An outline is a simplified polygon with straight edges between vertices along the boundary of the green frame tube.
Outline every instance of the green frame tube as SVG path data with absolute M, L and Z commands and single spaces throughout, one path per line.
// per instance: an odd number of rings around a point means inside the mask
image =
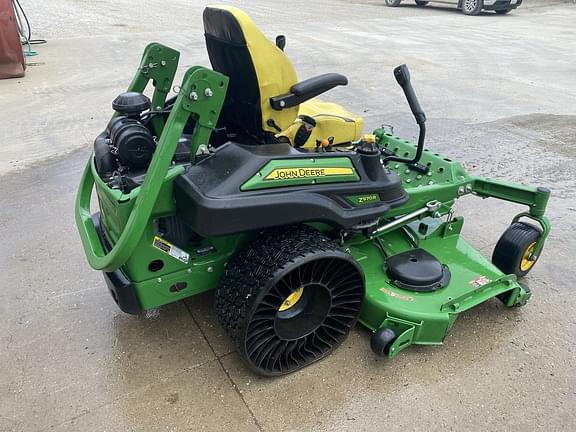
M 109 252 L 105 252 L 93 222 L 90 208 L 90 204 L 94 181 L 91 157 L 85 168 L 76 200 L 75 216 L 81 239 L 89 264 L 95 269 L 109 272 L 117 269 L 127 261 L 134 251 L 140 240 L 149 220 L 161 189 L 165 181 L 184 172 L 184 166 L 172 166 L 172 160 L 179 140 L 190 116 L 194 117 L 196 125 L 191 141 L 191 156 L 195 156 L 200 145 L 208 143 L 212 130 L 216 125 L 228 86 L 228 77 L 203 67 L 196 66 L 189 69 L 185 75 L 176 102 L 165 126 L 155 125 L 162 130 L 157 147 L 127 222 L 118 240 Z M 146 49 L 137 75 L 127 91 L 143 91 L 149 81 L 153 81 L 155 91 L 152 99 L 154 107 L 163 106 L 172 82 L 178 57 L 174 55 L 175 51 L 159 44 L 150 44 Z

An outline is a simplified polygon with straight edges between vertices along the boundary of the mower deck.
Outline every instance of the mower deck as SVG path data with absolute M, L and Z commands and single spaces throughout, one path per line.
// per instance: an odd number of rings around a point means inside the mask
M 454 218 L 451 222 L 438 225 L 434 232 L 426 236 L 422 236 L 408 227 L 418 246 L 430 253 L 441 262 L 449 265 L 451 276 L 450 283 L 444 288 L 430 292 L 411 291 L 399 287 L 388 277 L 385 268 L 382 250 L 372 242 L 350 247 L 350 252 L 361 265 L 367 280 L 365 303 L 359 321 L 373 331 L 383 327 L 393 329 L 399 337 L 387 355 L 392 358 L 411 344 L 428 345 L 438 345 L 442 343 L 448 331 L 460 313 L 469 309 L 504 292 L 515 291 L 510 301 L 510 306 L 523 304 L 530 297 L 517 282 L 514 276 L 502 276 L 501 272 L 459 235 L 463 224 L 463 218 Z M 383 236 L 380 240 L 390 255 L 413 249 L 406 233 L 399 230 Z M 434 223 L 434 221 L 424 219 L 419 224 Z
M 362 267 L 367 280 L 365 302 L 359 320 L 364 325 L 372 330 L 383 328 L 395 330 L 397 338 L 385 353 L 391 358 L 412 344 L 427 345 L 440 345 L 459 314 L 497 296 L 501 296 L 508 307 L 524 305 L 531 294 L 517 282 L 515 275 L 505 275 L 462 237 L 463 217 L 452 217 L 452 206 L 455 199 L 470 194 L 484 197 L 493 196 L 515 202 L 545 202 L 548 194 L 544 188 L 538 191 L 523 186 L 491 181 L 468 175 L 461 165 L 436 153 L 425 151 L 421 163 L 429 169 L 426 175 L 403 163 L 394 163 L 389 167 L 401 176 L 405 189 L 411 197 L 409 201 L 402 209 L 404 214 L 423 205 L 425 199 L 435 198 L 443 203 L 436 212 L 427 217 L 408 219 L 401 229 L 393 229 L 369 241 L 362 235 L 347 239 L 345 245 Z M 391 280 L 386 271 L 386 258 L 420 247 L 432 255 L 440 262 L 448 266 L 451 274 L 450 282 L 446 287 L 429 292 L 420 292 L 401 288 Z M 416 146 L 383 130 L 376 130 L 376 134 L 391 153 L 410 157 L 415 152 Z M 537 216 L 536 220 L 540 223 L 545 236 L 549 229 L 546 218 Z M 531 206 L 537 215 L 542 210 L 540 204 Z

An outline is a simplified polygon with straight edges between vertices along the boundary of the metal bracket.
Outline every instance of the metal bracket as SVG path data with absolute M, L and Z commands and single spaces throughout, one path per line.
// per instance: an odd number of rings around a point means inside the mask
M 178 66 L 180 53 L 178 51 L 158 43 L 154 42 L 146 46 L 136 74 L 126 91 L 133 92 L 143 93 L 151 79 L 154 87 L 154 92 L 152 98 L 152 111 L 158 111 L 163 110 L 166 99 L 170 91 L 176 72 Z M 157 136 L 161 135 L 164 126 L 164 122 L 162 116 L 154 116 L 151 121 Z
M 479 196 L 484 197 L 492 197 L 515 203 L 527 205 L 531 216 L 538 217 L 543 216 L 545 211 L 550 194 L 550 189 L 543 187 L 536 188 L 504 181 L 484 178 L 476 177 L 473 184 L 473 192 Z
M 516 281 L 516 275 L 505 275 L 491 282 L 476 288 L 446 302 L 441 305 L 440 310 L 443 312 L 459 313 L 469 309 L 480 303 L 479 298 L 483 298 L 483 301 L 514 288 Z
M 542 234 L 538 240 L 535 247 L 530 255 L 529 259 L 536 260 L 539 255 L 543 249 L 544 243 L 548 236 L 551 228 L 550 220 L 545 216 L 535 216 L 528 212 L 524 212 L 518 214 L 513 218 L 511 223 L 516 223 L 522 218 L 527 218 L 532 220 L 538 223 L 542 229 Z
M 405 225 L 409 223 L 414 219 L 424 214 L 429 213 L 435 213 L 441 208 L 442 204 L 440 201 L 433 200 L 426 203 L 425 207 L 414 211 L 396 219 L 378 228 L 371 233 L 370 238 L 373 239 L 376 235 L 384 233 L 400 227 Z

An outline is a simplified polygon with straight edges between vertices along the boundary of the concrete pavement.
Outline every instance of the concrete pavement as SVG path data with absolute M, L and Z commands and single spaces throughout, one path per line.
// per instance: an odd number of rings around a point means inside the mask
M 332 356 L 300 372 L 280 379 L 261 379 L 247 372 L 215 319 L 211 293 L 163 308 L 157 317 L 132 317 L 119 312 L 107 292 L 100 274 L 86 264 L 73 221 L 73 199 L 94 136 L 104 127 L 113 97 L 129 83 L 145 43 L 156 40 L 182 50 L 181 67 L 208 63 L 200 25 L 204 1 L 142 2 L 94 2 L 21 0 L 33 24 L 34 36 L 48 38 L 23 79 L 0 81 L 0 359 L 0 431 L 365 431 L 388 430 L 573 430 L 576 426 L 576 309 L 571 278 L 576 240 L 576 151 L 576 7 L 570 4 L 526 6 L 506 16 L 468 17 L 445 7 L 384 7 L 382 1 L 268 1 L 232 2 L 246 9 L 269 37 L 281 32 L 288 36 L 288 52 L 302 78 L 333 70 L 347 75 L 351 85 L 331 91 L 327 97 L 365 115 L 368 130 L 383 123 L 395 124 L 398 133 L 412 139 L 417 132 L 391 71 L 396 64 L 407 63 L 429 119 L 428 147 L 461 161 L 474 173 L 552 187 L 553 195 L 549 211 L 554 227 L 541 260 L 526 280 L 535 295 L 526 307 L 509 311 L 493 300 L 461 316 L 442 348 L 411 348 L 392 361 L 376 359 L 369 349 L 369 332 L 358 327 Z M 486 256 L 518 207 L 470 198 L 458 203 L 458 212 L 467 218 L 466 235 Z

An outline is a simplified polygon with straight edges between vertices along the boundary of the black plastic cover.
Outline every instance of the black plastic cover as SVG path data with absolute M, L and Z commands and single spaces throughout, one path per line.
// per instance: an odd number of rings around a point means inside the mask
M 178 216 L 197 233 L 205 237 L 262 229 L 282 225 L 315 221 L 328 223 L 336 227 L 351 228 L 376 219 L 391 208 L 396 207 L 406 202 L 408 198 L 397 175 L 380 170 L 380 176 L 374 180 L 369 179 L 360 157 L 356 152 L 303 153 L 286 144 L 245 146 L 234 143 L 228 143 L 217 149 L 214 154 L 197 164 L 189 167 L 186 172 L 175 180 L 174 192 Z M 358 182 L 306 185 L 247 191 L 240 191 L 241 186 L 271 160 L 293 158 L 346 157 L 350 158 L 361 178 Z M 364 193 L 378 193 L 381 201 L 361 207 L 355 207 L 344 197 Z
M 138 115 L 144 111 L 148 110 L 151 106 L 151 102 L 149 98 L 141 93 L 133 92 L 126 92 L 117 96 L 112 103 L 112 109 L 122 115 L 130 116 L 130 117 Z
M 148 166 L 151 160 L 156 147 L 156 144 L 152 135 L 148 128 L 144 126 L 141 122 L 135 119 L 122 116 L 119 116 L 112 119 L 108 127 L 109 132 L 112 145 L 117 148 L 118 158 L 122 164 L 134 168 L 144 168 Z
M 386 263 L 386 270 L 393 283 L 398 286 L 407 290 L 420 292 L 433 291 L 447 286 L 450 280 L 451 276 L 449 269 L 438 261 L 433 255 L 422 249 L 415 248 L 387 258 Z
M 120 267 L 119 269 L 112 272 L 103 272 L 104 278 L 110 293 L 116 303 L 121 310 L 126 313 L 136 315 L 142 312 L 142 310 L 133 284 Z M 91 216 L 103 247 L 106 253 L 110 251 L 111 247 L 105 236 L 100 220 L 100 214 L 96 213 Z

